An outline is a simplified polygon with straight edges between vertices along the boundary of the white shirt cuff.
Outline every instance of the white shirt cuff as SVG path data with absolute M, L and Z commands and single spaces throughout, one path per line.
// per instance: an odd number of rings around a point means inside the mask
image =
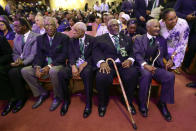
M 47 66 L 51 69 L 53 67 L 50 65 Z
M 101 60 L 97 62 L 97 67 L 100 68 L 100 64 L 103 62 L 106 62 L 103 60 Z
M 128 60 L 131 60 L 133 66 L 135 60 L 131 57 L 129 57 Z
M 141 68 L 144 69 L 144 65 L 148 63 L 147 62 L 143 62 L 141 65 Z

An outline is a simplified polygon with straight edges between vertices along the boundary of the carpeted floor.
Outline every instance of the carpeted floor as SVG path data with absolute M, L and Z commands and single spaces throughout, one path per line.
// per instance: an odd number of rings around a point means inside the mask
M 51 97 L 44 102 L 42 106 L 37 109 L 32 109 L 31 107 L 34 102 L 35 101 L 31 98 L 28 100 L 24 108 L 19 112 L 15 114 L 10 113 L 5 117 L 0 116 L 0 131 L 129 131 L 133 130 L 131 123 L 129 119 L 128 113 L 123 105 L 119 102 L 119 98 L 116 96 L 112 96 L 109 103 L 105 117 L 101 118 L 98 116 L 97 105 L 97 101 L 96 96 L 93 97 L 94 101 L 92 114 L 87 119 L 83 119 L 82 115 L 85 104 L 84 103 L 84 96 L 80 94 L 74 94 L 71 99 L 71 104 L 69 108 L 68 112 L 65 117 L 61 117 L 59 113 L 60 107 L 54 111 L 50 113 L 49 109 L 52 99 Z M 139 131 L 196 131 L 196 97 L 194 94 L 196 93 L 196 89 L 193 89 L 185 87 L 186 83 L 190 82 L 189 76 L 181 75 L 176 75 L 175 92 L 175 105 L 167 105 L 173 117 L 173 121 L 168 123 L 164 120 L 154 102 L 156 98 L 153 97 L 150 104 L 149 115 L 147 118 L 143 118 L 139 112 L 137 104 L 134 102 L 135 108 L 136 106 L 137 114 L 133 117 L 136 123 Z M 0 111 L 2 111 L 3 106 L 5 103 L 5 101 L 0 101 Z

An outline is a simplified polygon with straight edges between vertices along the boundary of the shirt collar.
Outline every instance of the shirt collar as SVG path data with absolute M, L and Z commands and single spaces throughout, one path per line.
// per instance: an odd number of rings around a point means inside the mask
M 84 35 L 81 39 L 80 37 L 79 40 L 82 39 L 82 42 L 84 42 L 85 38 L 85 33 Z
M 113 35 L 109 33 L 110 38 L 113 38 L 113 36 L 118 36 L 119 38 L 119 34 L 117 35 Z
M 156 36 L 154 36 L 150 35 L 147 31 L 147 37 L 149 40 L 153 38 L 156 38 Z
M 28 38 L 29 33 L 30 35 L 30 30 L 24 34 L 25 39 L 27 36 Z
M 55 34 L 56 36 L 56 33 L 51 37 L 49 35 L 47 35 L 49 40 L 51 39 L 49 38 L 52 38 L 53 41 Z

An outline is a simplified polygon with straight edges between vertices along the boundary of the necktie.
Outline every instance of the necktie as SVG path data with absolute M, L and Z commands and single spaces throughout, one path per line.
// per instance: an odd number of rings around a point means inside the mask
M 149 42 L 150 46 L 151 48 L 153 46 L 155 42 L 155 38 L 152 37 L 150 40 L 150 44 Z
M 24 38 L 24 35 L 22 35 L 22 52 L 25 44 Z
M 52 58 L 51 57 L 47 57 L 48 66 L 49 65 L 52 63 Z M 49 37 L 49 43 L 51 47 L 52 45 L 52 39 L 53 38 Z
M 80 40 L 79 38 L 79 42 L 81 54 L 81 57 L 84 61 L 84 43 L 81 38 Z
M 52 38 L 50 36 L 49 41 L 50 46 L 52 46 Z
M 121 52 L 120 51 L 120 50 L 119 37 L 117 36 L 113 36 L 114 41 L 114 45 L 117 50 L 117 53 Z

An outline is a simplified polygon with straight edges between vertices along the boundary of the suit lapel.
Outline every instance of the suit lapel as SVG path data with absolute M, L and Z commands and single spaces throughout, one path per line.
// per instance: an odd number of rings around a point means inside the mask
M 149 39 L 147 38 L 147 34 L 145 34 L 143 41 L 143 46 L 145 51 L 146 51 L 149 43 Z
M 84 45 L 85 43 L 84 48 L 85 46 L 84 51 L 84 53 L 85 55 L 89 47 L 90 42 L 89 41 L 89 37 L 90 36 L 86 35 L 85 36 Z
M 106 44 L 108 43 L 115 51 L 116 49 L 112 40 L 109 35 L 109 33 L 107 33 L 106 37 L 106 41 L 108 41 Z

